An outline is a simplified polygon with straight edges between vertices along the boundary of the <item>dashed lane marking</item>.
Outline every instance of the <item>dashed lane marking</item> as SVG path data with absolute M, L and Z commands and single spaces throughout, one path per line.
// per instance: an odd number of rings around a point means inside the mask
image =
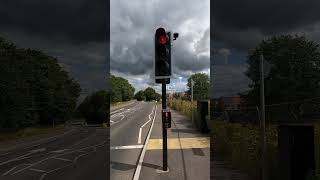
M 210 137 L 197 137 L 195 138 L 168 138 L 167 144 L 168 149 L 183 149 L 202 148 L 209 148 L 210 146 Z M 160 139 L 150 139 L 148 145 L 147 150 L 158 150 L 162 149 L 162 138 Z

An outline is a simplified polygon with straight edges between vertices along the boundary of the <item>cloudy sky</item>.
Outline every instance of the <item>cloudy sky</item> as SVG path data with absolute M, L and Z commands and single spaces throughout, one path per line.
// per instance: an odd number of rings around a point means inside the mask
M 299 0 L 295 1 L 289 0 L 261 0 L 257 1 L 247 0 L 236 1 L 232 0 L 214 0 L 211 8 L 211 12 L 213 16 L 211 34 L 211 67 L 211 72 L 213 76 L 213 93 L 214 97 L 235 95 L 248 89 L 247 85 L 250 82 L 243 73 L 247 69 L 246 60 L 247 53 L 249 49 L 255 47 L 264 38 L 270 37 L 275 34 L 294 33 L 305 34 L 308 38 L 320 43 L 320 1 L 316 0 Z
M 195 0 L 136 0 L 132 1 L 128 0 L 111 0 L 110 29 L 111 33 L 110 42 L 110 48 L 111 58 L 110 65 L 112 74 L 126 78 L 138 90 L 144 89 L 149 86 L 151 86 L 159 91 L 161 85 L 155 85 L 150 73 L 154 73 L 153 68 L 154 36 L 155 30 L 159 27 L 163 27 L 167 30 L 179 33 L 179 38 L 173 42 L 172 53 L 173 78 L 171 80 L 170 88 L 174 89 L 177 91 L 183 91 L 187 90 L 186 83 L 187 78 L 192 74 L 198 72 L 206 72 L 209 76 L 210 66 L 210 0 L 205 0 L 195 3 Z
M 82 97 L 91 92 L 97 90 L 106 89 L 105 75 L 109 68 L 107 61 L 108 54 L 107 47 L 107 34 L 109 34 L 109 28 L 107 28 L 107 16 L 109 13 L 107 10 L 107 4 L 105 0 L 97 0 L 93 1 L 89 0 L 52 0 L 48 1 L 38 0 L 11 0 L 9 1 L 0 1 L 0 35 L 10 41 L 15 43 L 18 47 L 25 48 L 31 48 L 41 50 L 50 55 L 58 58 L 59 62 L 70 74 L 74 78 L 79 81 L 82 88 Z

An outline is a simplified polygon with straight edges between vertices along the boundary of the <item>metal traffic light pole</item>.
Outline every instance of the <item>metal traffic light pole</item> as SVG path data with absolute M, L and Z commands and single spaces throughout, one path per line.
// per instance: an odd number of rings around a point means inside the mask
M 156 31 L 155 38 L 155 77 L 156 83 L 161 83 L 162 85 L 162 125 L 163 153 L 163 171 L 168 172 L 168 163 L 167 136 L 167 128 L 171 128 L 171 113 L 167 110 L 167 106 L 166 85 L 170 83 L 171 69 L 171 33 L 169 32 L 166 33 L 164 29 L 159 27 Z M 173 40 L 177 39 L 179 34 L 174 32 L 173 36 Z M 164 48 L 159 49 L 159 44 L 161 44 L 161 47 L 165 46 L 165 48 L 166 52 L 164 54 L 163 49 Z M 158 63 L 167 63 L 161 65 Z
M 166 121 L 165 123 L 166 118 L 163 116 L 163 112 L 162 114 L 162 126 L 163 142 L 163 171 L 167 171 L 168 169 L 167 150 L 167 132 Z M 163 110 L 166 109 L 166 79 L 162 79 L 162 108 Z

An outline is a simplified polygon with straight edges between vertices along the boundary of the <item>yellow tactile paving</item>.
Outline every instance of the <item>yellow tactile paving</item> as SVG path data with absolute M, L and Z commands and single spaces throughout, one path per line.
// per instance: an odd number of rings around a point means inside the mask
M 182 149 L 201 148 L 209 148 L 210 146 L 210 137 L 196 137 L 194 138 L 169 138 L 168 141 L 168 149 Z M 162 149 L 162 139 L 150 139 L 147 148 L 147 150 L 155 150 Z

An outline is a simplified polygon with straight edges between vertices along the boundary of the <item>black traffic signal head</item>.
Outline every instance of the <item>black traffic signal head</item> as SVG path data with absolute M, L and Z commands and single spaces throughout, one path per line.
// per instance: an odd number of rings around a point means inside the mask
M 170 32 L 167 33 L 164 28 L 159 28 L 156 30 L 155 37 L 155 75 L 156 77 L 163 76 L 171 76 L 171 53 Z

